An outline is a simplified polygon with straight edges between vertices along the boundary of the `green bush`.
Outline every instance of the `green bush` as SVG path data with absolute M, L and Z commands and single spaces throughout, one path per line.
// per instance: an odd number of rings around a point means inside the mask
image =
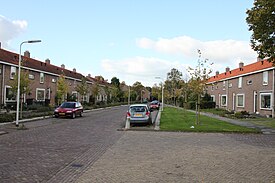
M 16 117 L 15 114 L 16 113 L 3 113 L 5 114 L 0 114 L 0 123 L 9 122 L 10 122 L 14 121 Z

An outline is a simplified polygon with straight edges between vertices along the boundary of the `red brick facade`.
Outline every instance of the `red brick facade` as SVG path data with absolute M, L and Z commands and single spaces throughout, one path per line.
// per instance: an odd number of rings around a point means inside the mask
M 51 64 L 49 58 L 44 62 L 30 58 L 29 52 L 25 52 L 25 56 L 22 56 L 22 61 L 21 72 L 27 72 L 30 82 L 30 87 L 31 91 L 24 96 L 24 100 L 31 99 L 34 101 L 45 101 L 49 98 L 50 104 L 54 105 L 57 88 L 57 82 L 61 74 L 64 75 L 69 87 L 68 92 L 70 94 L 75 94 L 78 100 L 82 101 L 83 98 L 88 102 L 90 94 L 92 94 L 90 89 L 95 82 L 99 83 L 101 88 L 110 85 L 105 81 L 98 81 L 95 79 L 90 77 L 86 77 L 88 86 L 89 86 L 89 91 L 85 97 L 79 95 L 76 91 L 76 86 L 82 81 L 80 80 L 84 77 L 81 73 L 77 73 L 75 69 L 72 71 L 65 69 L 64 64 L 60 67 Z M 10 83 L 13 79 L 12 76 L 18 72 L 18 65 L 19 55 L 17 54 L 0 48 L 0 105 L 1 107 L 5 106 L 7 102 L 12 101 L 16 102 L 16 97 L 10 97 L 9 93 Z M 100 92 L 101 100 L 106 99 L 105 93 Z M 16 72 L 12 75 L 11 74 L 12 72 Z
M 274 79 L 275 77 L 274 68 L 272 64 L 266 60 L 261 60 L 254 63 L 244 66 L 241 63 L 238 69 L 230 70 L 229 69 L 225 72 L 211 77 L 208 81 L 207 86 L 207 93 L 211 95 L 215 101 L 217 107 L 226 109 L 232 111 L 246 111 L 250 113 L 256 113 L 262 115 L 274 116 L 274 100 L 275 98 L 274 93 L 275 83 Z

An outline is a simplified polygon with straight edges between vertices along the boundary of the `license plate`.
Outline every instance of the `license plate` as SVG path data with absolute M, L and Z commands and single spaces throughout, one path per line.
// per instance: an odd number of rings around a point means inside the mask
M 142 114 L 135 114 L 134 117 L 142 117 Z
M 59 115 L 65 115 L 65 113 L 59 113 Z

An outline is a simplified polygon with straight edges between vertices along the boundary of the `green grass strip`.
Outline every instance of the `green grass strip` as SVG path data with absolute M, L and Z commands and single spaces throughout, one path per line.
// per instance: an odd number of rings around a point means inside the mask
M 197 132 L 227 132 L 248 133 L 259 133 L 260 131 L 256 129 L 253 129 L 240 126 L 236 125 L 216 119 L 201 115 L 200 116 L 200 125 L 195 125 L 196 119 L 196 114 L 182 109 L 173 108 L 169 107 L 165 107 L 165 108 L 161 115 L 160 128 L 161 130 L 170 131 L 176 131 Z M 195 126 L 192 129 L 191 126 Z

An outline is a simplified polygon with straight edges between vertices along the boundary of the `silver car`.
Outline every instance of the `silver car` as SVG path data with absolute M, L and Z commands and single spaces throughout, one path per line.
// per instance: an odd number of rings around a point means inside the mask
M 146 104 L 132 104 L 134 105 L 130 105 L 127 112 L 127 117 L 129 120 L 131 125 L 131 123 L 141 123 L 152 124 L 151 112 Z

